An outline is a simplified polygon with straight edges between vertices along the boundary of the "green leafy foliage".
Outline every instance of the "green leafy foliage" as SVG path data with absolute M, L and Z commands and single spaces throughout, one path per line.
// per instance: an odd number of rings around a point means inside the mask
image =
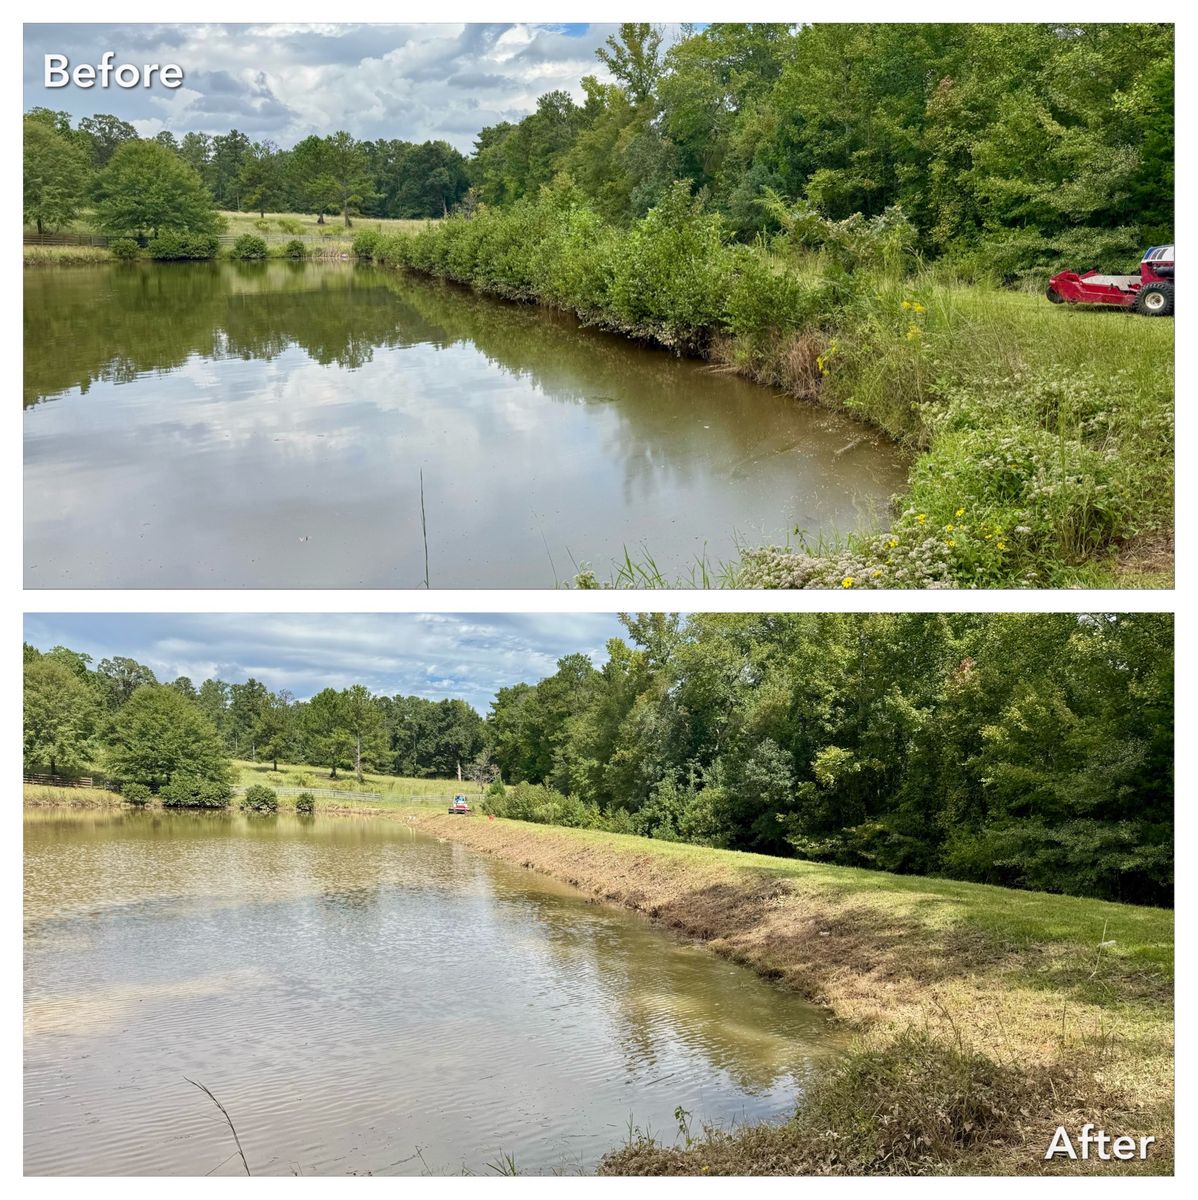
M 160 261 L 205 260 L 216 258 L 218 246 L 217 238 L 211 234 L 176 231 L 166 231 L 152 238 L 148 243 L 147 252 L 152 259 Z
M 234 259 L 248 261 L 265 260 L 267 256 L 267 245 L 264 239 L 248 233 L 237 236 L 231 251 L 231 255 Z
M 138 688 L 115 715 L 107 735 L 106 765 L 111 775 L 124 782 L 141 783 L 160 793 L 177 776 L 197 781 L 228 793 L 230 773 L 227 757 L 211 724 L 195 704 L 174 688 L 149 683 Z
M 95 748 L 94 739 L 100 724 L 100 707 L 96 693 L 74 669 L 60 658 L 40 655 L 26 662 L 24 669 L 23 757 L 26 770 L 43 770 L 53 774 L 74 772 L 87 765 Z
M 1172 877 L 1172 618 L 1154 613 L 1078 617 L 1072 614 L 951 615 L 709 614 L 688 619 L 628 618 L 630 640 L 613 640 L 601 671 L 573 655 L 541 683 L 500 689 L 487 722 L 491 749 L 508 787 L 483 805 L 495 815 L 877 868 L 1149 903 L 1169 903 Z
M 314 794 L 308 791 L 304 791 L 297 796 L 295 804 L 295 810 L 297 814 L 306 815 L 311 815 L 315 809 L 315 799 Z
M 118 238 L 108 242 L 108 249 L 115 259 L 126 261 L 131 261 L 141 257 L 141 248 L 136 240 L 129 238 Z
M 306 256 L 307 252 L 306 247 L 304 242 L 298 239 L 293 239 L 285 243 L 283 247 L 282 256 L 287 259 L 294 260 L 303 260 Z
M 147 235 L 155 238 L 167 232 L 191 235 L 215 234 L 220 223 L 212 198 L 198 174 L 174 152 L 153 141 L 131 140 L 122 142 L 95 180 L 95 215 L 99 227 L 107 233 L 130 236 Z
M 69 135 L 38 119 L 25 119 L 23 131 L 23 218 L 26 224 L 33 224 L 39 234 L 69 225 L 78 211 L 90 171 L 90 164 L 85 151 Z
M 135 782 L 128 782 L 121 785 L 121 795 L 126 802 L 136 807 L 144 807 L 151 801 L 153 794 L 148 786 Z
M 240 803 L 241 810 L 262 814 L 276 813 L 278 809 L 278 800 L 277 793 L 272 789 L 262 785 L 255 784 L 248 787 L 243 794 Z
M 175 775 L 160 789 L 159 796 L 164 808 L 173 809 L 177 808 L 209 810 L 223 810 L 229 807 L 232 792 L 226 783 L 193 775 L 180 773 Z

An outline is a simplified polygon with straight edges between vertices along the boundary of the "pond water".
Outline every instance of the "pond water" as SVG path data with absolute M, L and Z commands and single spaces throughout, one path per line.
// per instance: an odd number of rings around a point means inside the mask
M 901 456 L 853 422 L 703 365 L 588 329 L 563 316 L 483 298 L 459 288 L 350 263 L 136 265 L 25 271 L 25 584 L 30 587 L 417 587 L 540 587 L 572 579 L 584 562 L 608 580 L 615 562 L 650 557 L 669 580 L 699 580 L 696 564 L 735 560 L 737 547 L 884 525 L 889 498 L 904 483 Z
M 521 1171 L 581 1171 L 624 1141 L 631 1122 L 674 1141 L 676 1106 L 689 1110 L 694 1124 L 784 1117 L 817 1066 L 838 1048 L 821 1012 L 745 970 L 675 939 L 624 911 L 588 903 L 569 888 L 380 818 L 30 813 L 25 818 L 24 1131 L 27 1174 L 240 1174 L 242 1167 L 223 1117 L 187 1078 L 206 1084 L 230 1112 L 254 1174 L 477 1173 L 510 1154 Z

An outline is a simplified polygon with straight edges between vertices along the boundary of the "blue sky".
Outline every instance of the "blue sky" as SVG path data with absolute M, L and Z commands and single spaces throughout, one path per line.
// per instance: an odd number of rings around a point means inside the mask
M 217 133 L 236 127 L 255 140 L 270 138 L 285 149 L 307 135 L 345 129 L 358 138 L 445 139 L 467 153 L 479 128 L 504 120 L 518 120 L 533 110 L 538 96 L 560 87 L 581 100 L 580 78 L 587 74 L 608 78 L 594 52 L 617 27 L 614 23 L 539 25 L 515 23 L 431 24 L 26 24 L 24 28 L 24 108 L 40 105 L 68 111 L 76 118 L 106 111 L 132 123 L 144 137 L 166 129 L 178 135 L 193 130 Z M 46 89 L 42 80 L 45 53 L 67 54 L 71 64 L 98 63 L 104 50 L 113 50 L 118 63 L 177 63 L 185 72 L 181 88 Z M 678 32 L 672 27 L 666 29 L 667 42 Z
M 91 655 L 94 661 L 123 654 L 150 666 L 162 682 L 187 674 L 196 685 L 210 676 L 238 683 L 253 675 L 273 690 L 286 687 L 303 700 L 325 686 L 341 688 L 361 681 L 376 693 L 421 695 L 431 699 L 461 696 L 485 714 L 497 688 L 520 681 L 533 682 L 554 671 L 557 659 L 568 653 L 584 652 L 598 665 L 606 660 L 605 641 L 624 632 L 613 614 L 112 614 L 26 614 L 25 640 L 45 651 L 58 643 Z

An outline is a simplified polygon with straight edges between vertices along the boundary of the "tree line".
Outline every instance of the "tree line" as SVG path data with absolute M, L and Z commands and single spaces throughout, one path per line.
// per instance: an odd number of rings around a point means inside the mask
M 378 696 L 359 684 L 298 701 L 255 680 L 159 683 L 148 668 L 127 657 L 92 661 L 69 648 L 25 649 L 25 768 L 67 773 L 101 762 L 111 774 L 161 793 L 179 775 L 228 785 L 228 757 L 305 762 L 328 770 L 453 777 L 458 771 L 488 787 L 486 806 L 493 814 L 747 851 L 1143 903 L 1170 904 L 1173 872 L 1173 623 L 1169 614 L 811 614 L 625 615 L 625 636 L 611 639 L 601 668 L 583 654 L 566 655 L 552 676 L 499 689 L 485 720 L 464 701 Z
M 608 661 L 598 670 L 582 655 L 564 657 L 554 675 L 535 685 L 519 684 L 499 691 L 487 721 L 490 750 L 508 788 L 491 802 L 495 813 L 776 855 L 1148 903 L 1170 903 L 1172 884 L 1172 619 L 1169 615 L 975 614 L 705 614 L 626 617 L 628 636 L 608 643 Z
M 465 157 L 445 141 L 357 140 L 344 130 L 325 136 L 312 135 L 286 150 L 267 140 L 255 142 L 236 128 L 223 135 L 189 131 L 180 140 L 167 130 L 143 140 L 131 124 L 109 114 L 98 114 L 73 124 L 69 113 L 37 106 L 26 113 L 24 124 L 24 215 L 39 233 L 69 225 L 85 206 L 93 206 L 99 228 L 114 234 L 154 234 L 165 228 L 205 234 L 216 227 L 216 210 L 315 213 L 322 224 L 326 215 L 338 214 L 348 227 L 353 215 L 388 218 L 441 217 L 458 204 L 468 189 Z M 142 210 L 150 196 L 158 207 Z
M 412 777 L 450 777 L 475 771 L 484 743 L 484 719 L 462 699 L 434 701 L 416 696 L 378 696 L 360 684 L 344 689 L 325 688 L 306 700 L 296 700 L 287 690 L 271 691 L 257 678 L 231 683 L 213 677 L 196 685 L 186 675 L 161 683 L 150 667 L 122 655 L 94 663 L 86 654 L 58 645 L 45 652 L 24 645 L 24 762 L 27 770 L 68 776 L 100 767 L 118 784 L 133 782 L 157 793 L 180 773 L 227 786 L 230 758 L 308 764 L 325 769 L 334 780 L 343 772 L 374 771 Z
M 535 193 L 564 173 L 609 221 L 628 225 L 656 206 L 677 180 L 683 180 L 745 240 L 780 229 L 779 212 L 798 204 L 824 219 L 876 218 L 896 206 L 915 224 L 922 253 L 1014 269 L 1050 259 L 1065 245 L 1087 255 L 1126 254 L 1173 237 L 1173 28 L 1166 24 L 716 24 L 665 47 L 660 29 L 646 23 L 625 23 L 598 53 L 612 81 L 584 78 L 582 104 L 561 90 L 542 96 L 531 116 L 481 130 L 470 170 L 479 201 L 501 205 Z
M 345 132 L 308 137 L 287 151 L 239 132 L 162 134 L 143 142 L 130 124 L 104 113 L 72 125 L 69 114 L 39 107 L 26 114 L 25 215 L 39 230 L 67 224 L 85 201 L 96 198 L 103 227 L 113 223 L 104 198 L 128 186 L 132 161 L 162 174 L 168 190 L 197 187 L 220 208 L 259 212 L 288 210 L 387 217 L 440 217 L 457 208 L 510 204 L 563 177 L 577 186 L 606 221 L 626 226 L 647 214 L 681 180 L 744 241 L 779 231 L 796 208 L 829 222 L 877 218 L 897 208 L 913 223 L 925 256 L 949 256 L 965 268 L 1008 274 L 1069 253 L 1090 261 L 1126 256 L 1173 236 L 1173 28 L 1161 23 L 1089 24 L 716 24 L 665 46 L 660 28 L 627 22 L 596 53 L 610 81 L 583 77 L 581 104 L 561 89 L 542 95 L 529 117 L 481 128 L 469 160 L 444 142 L 358 141 Z

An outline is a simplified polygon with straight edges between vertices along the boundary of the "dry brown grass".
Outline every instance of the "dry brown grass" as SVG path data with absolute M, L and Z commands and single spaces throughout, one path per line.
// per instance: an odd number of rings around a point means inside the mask
M 47 808 L 62 807 L 76 809 L 95 809 L 119 807 L 124 803 L 120 794 L 103 789 L 91 788 L 69 788 L 41 785 L 23 784 L 23 805 L 27 808 Z
M 1054 930 L 1053 917 L 1007 926 L 974 919 L 953 897 L 974 885 L 956 884 L 930 888 L 840 885 L 836 869 L 777 861 L 779 871 L 737 867 L 738 856 L 629 838 L 496 820 L 457 821 L 436 813 L 407 818 L 427 830 L 573 884 L 595 898 L 640 911 L 650 918 L 819 1002 L 857 1035 L 857 1051 L 846 1061 L 860 1074 L 861 1056 L 879 1055 L 890 1099 L 930 1095 L 950 1112 L 958 1080 L 1002 1079 L 1009 1102 L 983 1145 L 958 1129 L 958 1142 L 941 1132 L 925 1154 L 882 1149 L 869 1162 L 797 1135 L 794 1127 L 715 1133 L 687 1152 L 638 1142 L 608 1161 L 605 1169 L 618 1172 L 823 1171 L 925 1173 L 929 1171 L 1031 1173 L 1063 1169 L 1041 1160 L 1055 1126 L 1094 1121 L 1121 1134 L 1154 1134 L 1159 1140 L 1147 1169 L 1169 1170 L 1172 1120 L 1172 992 L 1170 971 L 1147 955 L 1102 953 L 1102 914 L 1090 944 Z M 885 1097 L 833 1073 L 824 1116 L 840 1102 L 849 1123 L 853 1099 L 872 1113 Z M 929 1038 L 940 1054 L 912 1055 L 910 1037 Z M 1102 1163 L 1102 1170 L 1144 1170 L 1146 1165 Z M 1003 890 L 973 888 L 1002 905 Z M 943 1095 L 934 1087 L 936 1069 L 943 1075 Z

